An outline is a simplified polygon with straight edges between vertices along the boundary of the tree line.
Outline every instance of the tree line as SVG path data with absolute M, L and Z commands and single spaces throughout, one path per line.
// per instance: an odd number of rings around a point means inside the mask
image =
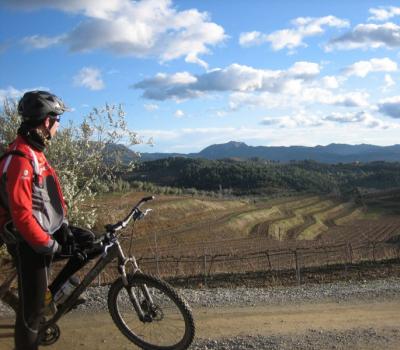
M 195 159 L 179 157 L 163 159 L 139 163 L 134 172 L 128 172 L 121 174 L 126 181 L 141 181 L 153 183 L 160 186 L 168 186 L 184 188 L 193 188 L 206 191 L 220 191 L 228 188 L 236 194 L 255 194 L 291 191 L 298 192 L 311 192 L 324 194 L 333 193 L 344 195 L 352 193 L 357 188 L 363 188 L 386 189 L 400 186 L 400 163 L 384 162 L 327 164 L 308 160 L 291 162 L 286 164 L 274 163 L 258 159 L 244 161 L 231 159 L 217 160 Z

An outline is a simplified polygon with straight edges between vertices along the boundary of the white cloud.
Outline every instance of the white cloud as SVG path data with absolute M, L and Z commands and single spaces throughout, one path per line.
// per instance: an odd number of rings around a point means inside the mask
M 305 110 L 301 110 L 289 116 L 285 115 L 273 118 L 269 117 L 263 119 L 260 123 L 261 125 L 270 126 L 275 126 L 279 128 L 290 128 L 295 129 L 304 127 L 308 128 L 313 127 L 321 127 L 327 128 L 328 123 L 332 123 L 337 125 L 344 124 L 357 124 L 366 128 L 376 128 L 385 129 L 389 127 L 389 124 L 384 122 L 378 118 L 369 113 L 364 111 L 356 112 L 333 112 L 327 115 L 323 116 L 311 113 Z
M 180 100 L 197 97 L 201 95 L 201 92 L 197 91 L 191 89 L 191 86 L 196 83 L 198 79 L 194 76 L 187 72 L 181 72 L 170 75 L 163 73 L 158 73 L 152 78 L 145 79 L 133 85 L 133 88 L 144 90 L 143 97 L 145 98 L 163 101 L 161 100 L 171 99 Z
M 286 115 L 278 117 L 272 118 L 267 117 L 262 120 L 260 124 L 267 126 L 275 126 L 286 129 L 289 128 L 315 127 L 323 125 L 323 123 L 321 119 L 318 115 L 314 115 L 308 112 L 303 110 L 297 112 L 292 115 L 286 116 Z
M 48 37 L 36 35 L 32 35 L 34 36 L 26 37 L 22 40 L 22 44 L 27 46 L 27 48 L 36 49 L 45 49 L 45 48 L 59 44 L 66 37 L 62 35 L 54 37 Z
M 101 72 L 100 70 L 92 67 L 83 67 L 79 72 L 73 79 L 75 85 L 85 87 L 91 90 L 99 90 L 104 89 L 105 85 L 102 79 Z
M 400 7 L 388 6 L 381 6 L 383 7 L 373 8 L 369 9 L 369 12 L 373 15 L 367 19 L 370 21 L 384 21 L 388 20 L 393 17 L 398 16 L 400 15 Z
M 337 38 L 330 40 L 325 49 L 329 51 L 336 49 L 348 50 L 353 49 L 362 48 L 364 49 L 385 47 L 390 48 L 396 48 L 400 47 L 400 28 L 397 24 L 388 22 L 383 24 L 360 24 L 358 25 L 350 31 Z
M 311 79 L 319 75 L 320 71 L 320 65 L 312 62 L 301 61 L 299 62 L 295 62 L 293 66 L 289 68 L 288 73 L 288 75 L 293 77 L 297 79 L 305 79 L 303 80 Z
M 143 97 L 156 100 L 176 99 L 179 100 L 198 97 L 212 91 L 240 91 L 244 92 L 255 91 L 286 92 L 292 93 L 301 91 L 303 83 L 311 81 L 317 77 L 320 72 L 320 68 L 319 64 L 311 62 L 297 62 L 286 70 L 270 70 L 256 69 L 252 67 L 238 64 L 233 64 L 223 69 L 216 69 L 203 74 L 195 76 L 185 72 L 169 75 L 162 73 L 158 73 L 155 77 L 145 79 L 133 85 L 133 88 L 144 90 Z
M 234 93 L 230 95 L 229 107 L 233 110 L 237 110 L 243 107 L 259 107 L 271 109 L 274 108 L 296 108 L 308 105 L 320 104 L 325 105 L 346 107 L 350 108 L 357 107 L 367 107 L 369 104 L 369 94 L 364 92 L 355 91 L 339 94 L 334 93 L 330 90 L 318 87 L 304 87 L 299 90 L 295 90 L 280 94 L 275 94 L 268 92 L 256 93 Z
M 148 111 L 155 111 L 159 109 L 159 106 L 156 104 L 144 104 L 144 108 Z
M 187 55 L 185 59 L 186 62 L 191 63 L 197 64 L 201 66 L 205 69 L 208 70 L 208 66 L 207 62 L 204 61 L 197 57 L 197 55 L 193 53 L 191 53 Z
M 253 31 L 251 32 L 244 32 L 240 34 L 239 40 L 239 44 L 242 46 L 247 47 L 256 45 L 260 45 L 269 40 L 267 35 L 257 31 Z
M 54 37 L 46 37 L 35 35 L 26 38 L 22 41 L 34 48 L 45 48 L 53 45 L 62 44 L 67 45 L 72 52 L 82 52 L 103 49 L 119 55 L 125 55 L 143 58 L 148 57 L 155 57 L 162 61 L 167 61 L 183 57 L 189 62 L 198 64 L 206 68 L 208 64 L 199 58 L 199 55 L 208 54 L 209 48 L 224 41 L 226 36 L 222 27 L 211 21 L 208 14 L 194 9 L 179 11 L 174 8 L 171 0 L 144 0 L 140 1 L 120 0 L 73 0 L 69 1 L 55 0 L 37 0 L 33 1 L 23 0 L 12 1 L 6 0 L 7 5 L 22 9 L 38 9 L 42 7 L 47 7 L 83 15 L 87 17 L 71 31 Z
M 23 95 L 25 91 L 16 89 L 14 87 L 10 86 L 4 89 L 0 89 L 0 103 L 3 104 L 6 99 L 10 100 L 15 100 L 19 98 Z
M 181 118 L 185 116 L 185 113 L 181 110 L 176 110 L 176 113 L 175 111 L 174 115 L 176 118 Z
M 338 88 L 346 78 L 344 77 L 326 76 L 319 79 L 320 65 L 312 62 L 297 62 L 285 70 L 276 70 L 258 69 L 248 66 L 234 64 L 222 69 L 216 69 L 200 75 L 193 75 L 187 72 L 176 73 L 171 75 L 160 73 L 153 77 L 145 79 L 133 85 L 134 88 L 143 90 L 143 97 L 161 101 L 171 99 L 179 101 L 186 99 L 204 96 L 213 92 L 230 92 L 229 109 L 235 110 L 245 106 L 256 106 L 270 108 L 289 106 L 298 106 L 304 104 L 319 104 L 349 107 L 366 107 L 369 103 L 369 94 L 361 91 L 352 91 L 337 93 L 333 93 L 333 90 Z
M 300 103 L 307 103 L 311 104 L 318 103 L 326 105 L 342 106 L 347 107 L 363 107 L 368 105 L 369 94 L 365 92 L 353 91 L 348 92 L 339 94 L 323 88 L 317 87 L 303 88 L 299 93 L 294 96 L 292 96 L 293 102 Z
M 119 11 L 123 10 L 123 8 L 129 4 L 129 0 L 67 0 L 69 1 L 61 0 L 2 0 L 3 4 L 17 9 L 26 10 L 36 10 L 44 7 L 74 13 L 81 13 L 89 17 L 100 18 L 109 18 L 114 15 Z
M 378 104 L 378 111 L 384 115 L 391 117 L 391 118 L 400 119 L 400 96 L 395 96 L 389 98 L 380 100 Z
M 259 107 L 268 108 L 272 109 L 284 106 L 293 106 L 293 100 L 289 96 L 284 94 L 280 95 L 273 94 L 269 92 L 262 92 L 257 94 L 240 92 L 235 92 L 230 95 L 229 100 L 229 108 L 232 110 L 237 110 L 245 106 L 252 108 L 253 107 Z
M 369 61 L 358 61 L 344 69 L 344 73 L 348 76 L 354 75 L 360 77 L 366 77 L 369 73 L 374 72 L 394 72 L 398 70 L 398 66 L 396 62 L 386 57 L 381 59 L 377 58 L 370 59 Z
M 324 117 L 324 121 L 328 121 L 343 124 L 354 123 L 358 123 L 363 125 L 368 128 L 378 128 L 385 129 L 389 127 L 389 124 L 383 121 L 369 113 L 364 111 L 353 113 L 349 112 L 343 113 L 334 112 Z
M 341 82 L 337 77 L 333 76 L 324 76 L 321 80 L 322 87 L 329 89 L 336 89 L 340 86 Z
M 17 100 L 21 97 L 22 97 L 25 92 L 30 91 L 37 90 L 48 91 L 50 90 L 46 87 L 37 87 L 24 89 L 20 90 L 15 88 L 11 86 L 8 87 L 3 89 L 0 89 L 0 104 L 4 103 L 5 100 Z
M 276 51 L 286 48 L 292 50 L 301 46 L 307 46 L 304 42 L 304 38 L 319 35 L 324 33 L 326 27 L 342 28 L 350 26 L 347 20 L 340 19 L 334 16 L 326 16 L 318 18 L 306 17 L 300 17 L 295 19 L 291 22 L 294 28 L 278 30 L 269 34 L 264 34 L 257 31 L 241 33 L 239 40 L 239 43 L 243 46 L 259 45 L 266 42 L 270 42 L 272 49 Z
M 369 98 L 369 94 L 365 92 L 348 92 L 344 94 L 334 95 L 329 96 L 325 101 L 321 100 L 320 102 L 339 106 L 350 107 L 365 107 L 369 105 L 368 98 Z
M 380 89 L 384 92 L 388 91 L 391 87 L 395 86 L 396 84 L 394 80 L 390 74 L 385 74 L 384 79 L 384 86 Z

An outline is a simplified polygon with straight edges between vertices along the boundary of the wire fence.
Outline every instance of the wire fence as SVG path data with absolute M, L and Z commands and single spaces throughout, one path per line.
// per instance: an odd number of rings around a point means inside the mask
M 301 284 L 303 271 L 310 268 L 324 268 L 334 267 L 347 271 L 349 267 L 357 263 L 368 262 L 375 263 L 395 259 L 400 259 L 400 246 L 381 242 L 370 242 L 363 244 L 345 243 L 333 245 L 307 248 L 303 247 L 286 249 L 262 249 L 255 251 L 242 253 L 238 251 L 232 253 L 210 254 L 206 251 L 199 254 L 182 255 L 166 254 L 160 255 L 156 252 L 151 256 L 135 255 L 142 271 L 156 275 L 166 279 L 171 278 L 183 278 L 193 276 L 201 276 L 205 282 L 213 276 L 221 274 L 240 274 L 254 272 L 274 272 L 279 279 L 279 272 L 291 271 L 298 283 Z M 96 282 L 98 284 L 109 284 L 119 276 L 115 265 L 102 272 Z

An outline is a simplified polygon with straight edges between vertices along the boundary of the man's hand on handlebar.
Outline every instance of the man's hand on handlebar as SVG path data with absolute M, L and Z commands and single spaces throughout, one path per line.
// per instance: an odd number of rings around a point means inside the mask
M 60 246 L 58 253 L 59 257 L 71 257 L 73 256 L 80 260 L 86 260 L 86 255 L 79 247 L 72 232 L 67 223 L 63 223 L 59 230 L 54 233 L 54 238 L 56 239 Z
M 59 229 L 53 234 L 53 236 L 61 246 L 74 244 L 75 239 L 74 241 L 74 236 L 69 227 L 67 223 L 63 223 Z

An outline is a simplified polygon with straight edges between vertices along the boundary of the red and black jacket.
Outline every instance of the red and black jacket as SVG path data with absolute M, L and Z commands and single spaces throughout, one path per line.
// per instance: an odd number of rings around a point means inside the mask
M 52 234 L 59 229 L 65 220 L 66 212 L 66 207 L 57 175 L 47 161 L 44 154 L 28 144 L 23 137 L 18 136 L 16 140 L 12 143 L 0 163 L 0 230 L 7 222 L 11 220 L 24 241 L 39 253 L 47 254 L 56 252 L 58 246 L 56 241 L 52 239 Z

